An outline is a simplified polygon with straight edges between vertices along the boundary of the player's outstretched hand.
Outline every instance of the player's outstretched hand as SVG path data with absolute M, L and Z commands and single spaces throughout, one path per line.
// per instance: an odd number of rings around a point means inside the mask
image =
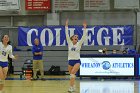
M 84 29 L 86 29 L 87 25 L 87 23 L 85 19 L 83 22 Z
M 67 18 L 65 25 L 67 28 L 68 26 L 68 24 L 69 20 Z

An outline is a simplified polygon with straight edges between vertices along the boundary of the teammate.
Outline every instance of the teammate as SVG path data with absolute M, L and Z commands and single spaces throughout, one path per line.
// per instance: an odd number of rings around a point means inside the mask
M 15 59 L 16 59 L 17 56 L 14 56 L 12 53 L 12 47 L 9 43 L 10 41 L 9 40 L 9 36 L 7 35 L 3 35 L 0 43 L 0 91 L 4 90 L 3 89 L 4 83 L 5 78 L 6 80 L 8 69 L 8 54 L 10 58 Z
M 79 69 L 80 67 L 81 62 L 80 59 L 80 50 L 83 42 L 85 39 L 87 30 L 86 32 L 86 29 L 87 25 L 85 21 L 83 22 L 84 30 L 83 35 L 80 41 L 78 41 L 78 35 L 74 35 L 70 37 L 69 38 L 68 31 L 68 18 L 66 21 L 65 27 L 65 31 L 66 37 L 68 44 L 68 70 L 70 74 L 70 87 L 68 91 L 71 92 L 75 91 L 75 83 L 74 85 L 75 81 L 75 77 L 76 77 L 75 75 Z

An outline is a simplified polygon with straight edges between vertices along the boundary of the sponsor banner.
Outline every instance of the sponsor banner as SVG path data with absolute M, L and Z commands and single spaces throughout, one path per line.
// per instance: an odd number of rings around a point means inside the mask
M 114 8 L 119 9 L 139 9 L 139 0 L 114 0 Z
M 92 58 L 81 58 L 80 74 L 82 77 L 82 75 L 85 76 L 134 76 L 134 57 L 108 57 L 110 58 L 104 57 L 92 57 L 94 58 L 90 57 Z
M 84 10 L 110 10 L 110 0 L 84 0 Z
M 19 10 L 20 8 L 20 1 L 18 0 L 0 0 L 0 10 Z
M 58 10 L 79 10 L 79 0 L 53 0 L 53 11 Z
M 51 8 L 51 1 L 49 0 L 24 0 L 26 1 L 25 4 L 26 10 L 50 10 Z

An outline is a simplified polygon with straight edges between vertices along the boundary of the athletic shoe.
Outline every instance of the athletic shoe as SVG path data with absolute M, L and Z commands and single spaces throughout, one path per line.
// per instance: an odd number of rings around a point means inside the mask
M 76 86 L 75 85 L 72 87 L 75 92 L 76 90 Z
M 72 87 L 70 87 L 68 91 L 69 92 L 74 92 L 74 88 Z
M 41 78 L 42 82 L 43 81 L 47 80 L 45 78 Z
M 37 80 L 37 78 L 31 78 L 32 82 L 33 81 Z

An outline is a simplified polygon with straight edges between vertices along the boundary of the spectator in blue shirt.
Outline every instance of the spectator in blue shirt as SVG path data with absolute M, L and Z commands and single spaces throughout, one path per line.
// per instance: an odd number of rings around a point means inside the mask
M 43 55 L 43 48 L 41 44 L 40 43 L 38 38 L 37 38 L 34 40 L 34 44 L 32 48 L 33 58 L 33 72 L 34 76 L 33 74 L 33 80 L 36 80 L 37 78 L 37 77 L 36 75 L 39 68 L 41 75 L 41 79 L 44 80 L 44 70 L 42 57 Z

